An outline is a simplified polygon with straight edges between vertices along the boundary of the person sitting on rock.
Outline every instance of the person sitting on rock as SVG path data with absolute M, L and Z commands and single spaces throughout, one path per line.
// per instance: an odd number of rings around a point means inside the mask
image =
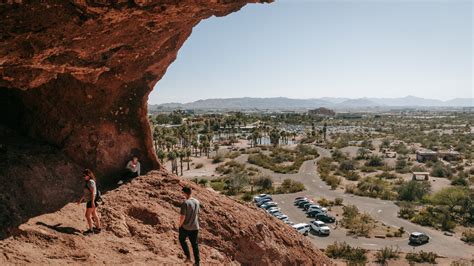
M 141 166 L 137 156 L 134 156 L 127 164 L 125 169 L 126 171 L 125 175 L 123 176 L 122 180 L 119 181 L 118 184 L 123 184 L 124 182 L 128 182 L 132 180 L 134 178 L 140 176 L 141 172 Z
M 83 191 L 83 195 L 77 204 L 83 203 L 81 202 L 86 201 L 86 212 L 85 214 L 88 225 L 88 230 L 83 233 L 85 234 L 90 234 L 96 232 L 101 232 L 101 225 L 99 217 L 98 217 L 96 209 L 98 197 L 97 196 L 98 192 L 96 184 L 96 178 L 92 171 L 86 168 L 83 172 L 85 183 Z M 96 226 L 97 227 L 93 228 L 93 220 Z
M 179 224 L 179 241 L 184 252 L 186 257 L 185 263 L 191 263 L 189 248 L 186 239 L 189 238 L 193 250 L 193 254 L 195 259 L 194 265 L 199 265 L 200 261 L 199 251 L 198 246 L 198 238 L 199 226 L 198 217 L 200 208 L 200 204 L 198 200 L 194 198 L 191 198 L 191 188 L 187 187 L 183 187 L 182 190 L 186 200 L 182 203 L 180 211 Z

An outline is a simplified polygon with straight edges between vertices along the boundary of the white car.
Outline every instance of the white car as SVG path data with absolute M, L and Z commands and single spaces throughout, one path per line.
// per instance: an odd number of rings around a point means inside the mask
M 330 233 L 330 229 L 324 222 L 320 221 L 312 221 L 310 224 L 312 230 L 313 230 L 319 235 L 329 235 Z
M 316 209 L 318 209 L 324 212 L 327 212 L 328 210 L 327 208 L 319 206 L 320 205 L 315 205 L 311 206 L 310 208 L 308 208 L 307 212 L 310 212 Z
M 271 214 L 282 211 L 279 209 L 281 208 L 272 208 L 266 211 Z
M 283 214 L 279 216 L 276 216 L 277 219 L 284 221 L 284 220 L 288 220 L 290 218 L 286 215 Z
M 293 227 L 293 228 L 300 233 L 304 235 L 308 235 L 310 230 L 310 225 L 309 225 L 305 223 L 299 223 L 291 226 Z
M 289 220 L 283 220 L 284 223 L 292 226 L 293 224 L 294 226 L 294 223 L 288 219 Z

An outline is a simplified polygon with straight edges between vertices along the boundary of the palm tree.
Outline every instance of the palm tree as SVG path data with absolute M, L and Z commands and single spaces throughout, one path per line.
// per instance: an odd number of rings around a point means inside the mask
M 157 155 L 157 156 L 159 159 L 162 165 L 164 163 L 164 159 L 166 156 L 165 152 L 163 150 L 159 149 L 159 151 L 158 149 L 156 153 Z
M 174 151 L 170 151 L 169 153 L 168 151 L 168 160 L 171 161 L 172 171 L 172 173 L 176 172 L 176 175 L 178 175 L 176 163 L 176 153 Z
M 187 170 L 190 170 L 190 157 L 192 154 L 192 153 L 191 149 L 187 148 L 185 151 L 187 159 Z
M 185 151 L 183 150 L 179 150 L 178 153 L 179 159 L 180 157 L 180 162 L 181 176 L 183 176 L 183 159 L 186 155 Z

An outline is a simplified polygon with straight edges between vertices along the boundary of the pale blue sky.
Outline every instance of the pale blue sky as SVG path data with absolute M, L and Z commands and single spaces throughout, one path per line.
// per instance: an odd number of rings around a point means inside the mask
M 354 1 L 284 0 L 269 4 L 250 4 L 238 12 L 222 17 L 205 20 L 195 27 L 191 36 L 180 50 L 177 60 L 171 65 L 162 80 L 158 82 L 150 96 L 149 103 L 186 102 L 209 98 L 252 97 L 281 97 L 298 98 L 337 97 L 399 97 L 410 95 L 444 100 L 459 97 L 473 97 L 473 4 L 471 0 L 405 1 Z

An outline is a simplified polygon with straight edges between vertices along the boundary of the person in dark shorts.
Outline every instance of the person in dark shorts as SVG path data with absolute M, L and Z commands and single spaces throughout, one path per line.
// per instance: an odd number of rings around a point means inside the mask
M 97 191 L 96 178 L 92 171 L 86 168 L 83 172 L 85 182 L 83 191 L 84 191 L 83 195 L 77 204 L 83 203 L 81 202 L 86 201 L 86 211 L 85 215 L 88 225 L 88 230 L 83 233 L 85 234 L 90 234 L 96 232 L 101 232 L 101 225 L 100 220 L 97 214 L 96 208 L 97 204 Z M 93 222 L 95 223 L 96 227 L 93 227 Z
M 186 200 L 182 203 L 180 211 L 179 226 L 179 241 L 184 252 L 186 257 L 185 263 L 191 262 L 189 249 L 185 239 L 189 238 L 193 251 L 194 258 L 195 260 L 194 265 L 199 265 L 200 261 L 199 251 L 198 246 L 198 240 L 199 226 L 198 217 L 200 208 L 200 204 L 198 200 L 191 197 L 191 188 L 187 187 L 183 187 L 182 191 L 184 195 Z

